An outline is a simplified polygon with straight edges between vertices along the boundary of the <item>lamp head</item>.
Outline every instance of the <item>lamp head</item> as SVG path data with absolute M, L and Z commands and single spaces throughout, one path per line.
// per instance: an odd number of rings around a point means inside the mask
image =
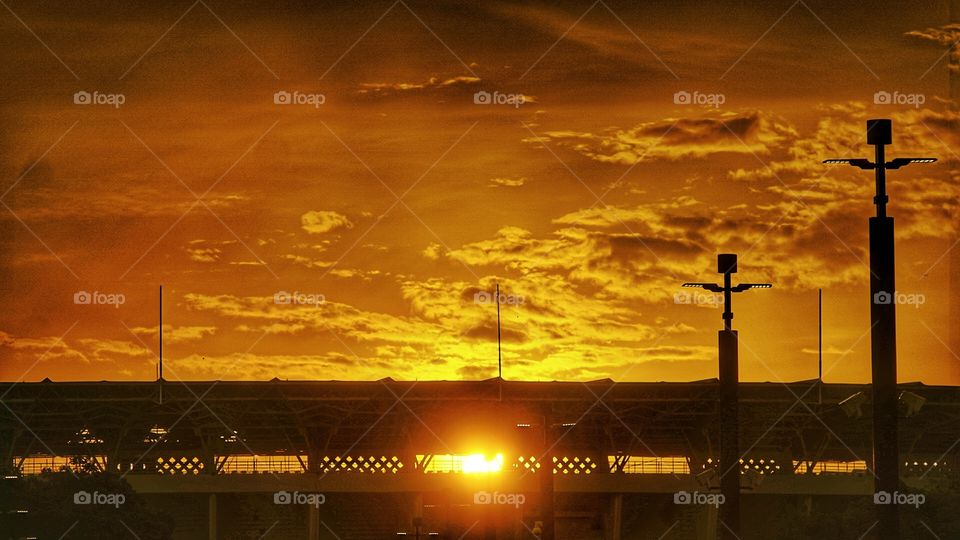
M 731 273 L 729 274 L 737 273 L 737 254 L 718 254 L 718 273 L 723 274 Z
M 875 164 L 864 158 L 837 158 L 833 159 L 828 159 L 823 161 L 824 164 L 848 164 L 863 169 L 868 170 L 876 168 Z
M 902 167 L 911 163 L 932 163 L 938 160 L 935 158 L 930 158 L 927 157 L 923 158 L 896 158 L 884 164 L 886 169 L 898 169 Z
M 890 119 L 871 119 L 867 121 L 867 143 L 871 145 L 888 145 L 892 143 L 892 123 Z

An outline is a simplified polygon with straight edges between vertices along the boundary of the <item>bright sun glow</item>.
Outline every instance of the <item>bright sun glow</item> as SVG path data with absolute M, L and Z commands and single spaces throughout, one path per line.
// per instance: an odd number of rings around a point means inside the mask
M 484 454 L 474 454 L 463 456 L 462 469 L 463 473 L 470 474 L 501 472 L 504 461 L 503 455 L 498 453 L 492 459 L 488 459 Z

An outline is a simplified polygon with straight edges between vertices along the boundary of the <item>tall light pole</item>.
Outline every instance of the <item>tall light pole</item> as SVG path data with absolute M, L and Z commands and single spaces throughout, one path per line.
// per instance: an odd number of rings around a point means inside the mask
M 886 212 L 886 205 L 889 200 L 886 191 L 885 172 L 889 169 L 898 169 L 911 163 L 933 163 L 936 158 L 897 158 L 885 162 L 885 146 L 892 143 L 892 127 L 890 119 L 872 119 L 867 121 L 867 143 L 875 147 L 875 161 L 871 162 L 867 159 L 828 159 L 823 163 L 844 163 L 866 170 L 875 170 L 876 193 L 873 200 L 877 214 L 869 219 L 871 342 L 873 403 L 873 469 L 875 477 L 875 491 L 897 492 L 899 485 L 898 410 L 896 342 L 896 307 L 894 221 Z M 891 540 L 899 539 L 899 518 L 896 504 L 877 505 L 880 538 Z
M 732 294 L 742 292 L 754 288 L 771 288 L 772 284 L 762 283 L 743 283 L 732 286 L 732 274 L 737 272 L 737 254 L 718 254 L 718 272 L 724 275 L 723 285 L 708 283 L 684 283 L 682 287 L 694 287 L 724 294 L 723 330 L 719 331 L 720 443 L 720 474 L 721 492 L 725 498 L 720 509 L 721 528 L 721 540 L 735 540 L 740 538 L 740 465 L 738 418 L 739 409 L 738 398 L 739 373 L 737 332 L 732 329 Z

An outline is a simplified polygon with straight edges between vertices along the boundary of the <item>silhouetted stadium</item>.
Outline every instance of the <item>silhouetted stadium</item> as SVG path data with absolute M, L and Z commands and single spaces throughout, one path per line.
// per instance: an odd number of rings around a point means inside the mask
M 281 381 L 257 382 L 38 382 L 0 385 L 0 444 L 7 475 L 26 477 L 81 464 L 121 475 L 146 499 L 172 516 L 176 538 L 289 538 L 385 539 L 420 527 L 423 538 L 529 538 L 540 517 L 539 498 L 544 489 L 555 489 L 557 538 L 598 539 L 657 538 L 669 529 L 671 538 L 716 538 L 716 506 L 674 504 L 678 493 L 717 493 L 718 387 L 716 379 L 684 383 L 510 382 L 497 379 L 472 382 L 402 382 L 389 379 L 370 382 Z M 780 538 L 765 518 L 786 503 L 870 499 L 872 491 L 870 385 L 820 384 L 816 381 L 740 384 L 740 439 L 744 513 L 759 517 L 745 522 L 745 537 Z M 932 482 L 956 481 L 960 419 L 960 388 L 901 384 L 901 446 L 903 482 L 921 492 Z M 542 481 L 545 462 L 553 462 L 553 483 Z

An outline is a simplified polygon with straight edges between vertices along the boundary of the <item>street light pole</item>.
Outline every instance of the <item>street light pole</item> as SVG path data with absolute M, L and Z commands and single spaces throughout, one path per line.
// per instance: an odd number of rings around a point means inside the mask
M 898 169 L 910 163 L 932 163 L 936 158 L 897 158 L 889 162 L 885 160 L 885 146 L 892 143 L 892 125 L 890 119 L 872 119 L 867 121 L 867 143 L 875 147 L 875 162 L 864 159 L 828 159 L 823 163 L 846 163 L 866 170 L 875 169 L 875 197 L 876 215 L 869 218 L 871 342 L 873 402 L 873 468 L 876 492 L 894 493 L 899 487 L 898 406 L 896 340 L 896 308 L 894 219 L 886 214 L 886 205 L 889 200 L 886 192 L 885 173 L 887 169 Z M 899 538 L 899 518 L 896 504 L 877 504 L 880 539 L 895 540 Z
M 724 296 L 723 329 L 718 333 L 719 365 L 720 451 L 720 476 L 721 492 L 724 498 L 720 509 L 721 531 L 721 540 L 736 540 L 740 538 L 740 494 L 739 409 L 738 396 L 739 374 L 738 351 L 738 336 L 736 331 L 732 330 L 732 294 L 745 291 L 752 288 L 769 288 L 773 286 L 765 283 L 743 283 L 732 286 L 732 274 L 737 273 L 737 256 L 733 254 L 718 254 L 718 273 L 724 274 L 723 286 L 710 283 L 684 283 L 682 287 L 695 287 L 718 293 L 722 292 Z

